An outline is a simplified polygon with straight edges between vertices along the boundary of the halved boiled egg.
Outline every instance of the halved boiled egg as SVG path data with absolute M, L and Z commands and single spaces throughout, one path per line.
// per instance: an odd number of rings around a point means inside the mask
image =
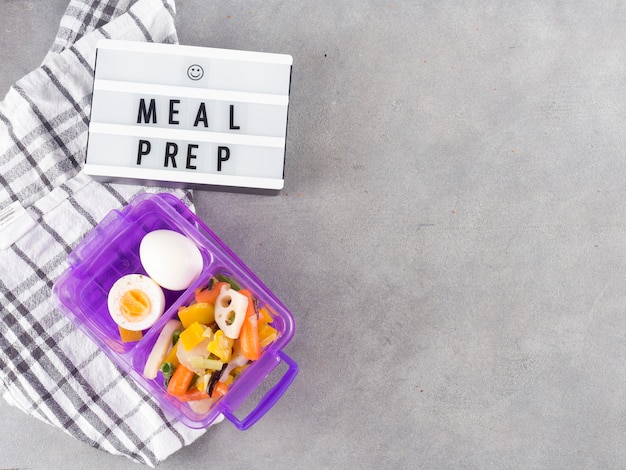
M 136 331 L 144 330 L 152 326 L 165 311 L 165 297 L 162 289 L 155 281 L 145 275 L 137 274 L 129 274 L 118 279 L 111 288 L 108 295 L 108 310 L 113 320 L 121 327 L 127 330 Z

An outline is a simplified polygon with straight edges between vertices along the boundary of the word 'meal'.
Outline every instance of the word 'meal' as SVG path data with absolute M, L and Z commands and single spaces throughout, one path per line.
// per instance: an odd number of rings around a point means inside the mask
M 154 98 L 150 99 L 149 103 L 146 107 L 146 99 L 140 98 L 137 117 L 137 124 L 148 123 L 157 124 L 156 102 Z M 179 152 L 179 147 L 177 143 L 173 142 L 166 142 L 164 154 L 164 167 L 167 168 L 171 165 L 172 168 L 178 168 L 176 158 Z M 195 129 L 201 126 L 208 129 L 209 125 L 205 102 L 201 102 L 195 115 L 193 126 Z M 169 99 L 168 125 L 179 125 L 178 115 L 179 111 L 178 106 L 180 103 L 180 99 Z M 195 151 L 199 148 L 198 144 L 188 143 L 185 160 L 185 168 L 194 170 L 197 169 L 193 161 L 197 158 Z M 150 154 L 152 147 L 150 140 L 140 139 L 138 143 L 137 159 L 136 164 L 140 166 L 143 157 Z M 217 171 L 221 171 L 223 162 L 227 161 L 230 157 L 230 150 L 228 146 L 217 146 Z M 234 124 L 234 105 L 229 105 L 229 130 L 240 130 L 240 126 Z

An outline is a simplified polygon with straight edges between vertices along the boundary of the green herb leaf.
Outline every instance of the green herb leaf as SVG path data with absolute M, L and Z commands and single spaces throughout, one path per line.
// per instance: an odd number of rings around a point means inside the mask
M 218 274 L 216 277 L 218 281 L 222 282 L 226 282 L 230 285 L 233 290 L 238 291 L 242 288 L 231 278 L 222 274 Z
M 175 368 L 172 363 L 168 362 L 164 362 L 161 367 L 161 371 L 164 376 L 165 377 L 170 378 L 173 373 L 175 369 Z
M 194 374 L 194 375 L 189 385 L 188 390 L 189 390 L 195 387 L 198 380 L 200 376 L 198 374 Z
M 161 367 L 161 371 L 163 375 L 164 379 L 164 385 L 167 389 L 167 387 L 172 376 L 175 370 L 176 369 L 172 363 L 168 362 L 164 362 Z

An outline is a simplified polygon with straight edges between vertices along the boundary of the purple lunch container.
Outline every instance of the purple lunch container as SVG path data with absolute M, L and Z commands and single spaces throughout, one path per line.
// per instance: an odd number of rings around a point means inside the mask
M 145 193 L 137 196 L 121 211 L 112 211 L 87 235 L 67 258 L 69 268 L 54 282 L 53 299 L 56 305 L 82 331 L 90 338 L 125 372 L 134 378 L 160 405 L 165 412 L 169 413 L 191 428 L 206 428 L 223 415 L 239 429 L 247 429 L 262 417 L 284 393 L 296 377 L 298 370 L 296 362 L 284 353 L 283 349 L 293 337 L 295 329 L 294 317 L 273 294 L 217 236 L 176 197 L 168 193 L 152 194 Z M 277 339 L 263 349 L 260 359 L 254 362 L 231 384 L 227 393 L 213 403 L 208 411 L 200 413 L 167 393 L 161 373 L 153 380 L 146 379 L 142 373 L 147 358 L 164 324 L 177 316 L 178 308 L 193 303 L 195 290 L 206 286 L 210 277 L 219 274 L 228 276 L 253 293 L 260 307 L 266 308 L 274 319 L 271 325 L 278 333 Z M 200 276 L 185 291 L 164 291 L 166 302 L 165 312 L 153 326 L 144 332 L 142 339 L 136 342 L 125 343 L 121 341 L 117 325 L 110 316 L 107 306 L 108 292 L 115 281 L 126 274 L 146 274 L 139 257 L 139 244 L 147 233 L 159 229 L 178 231 L 196 244 L 202 254 L 204 265 Z M 241 419 L 234 414 L 255 390 L 260 389 L 271 373 L 282 363 L 282 375 Z

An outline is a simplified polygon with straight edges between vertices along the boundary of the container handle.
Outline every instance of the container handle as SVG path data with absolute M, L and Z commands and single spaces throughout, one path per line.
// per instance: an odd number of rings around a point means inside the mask
M 278 350 L 275 357 L 280 361 L 275 361 L 266 374 L 268 374 L 283 361 L 288 367 L 288 368 L 280 379 L 262 398 L 257 405 L 246 417 L 241 420 L 234 415 L 232 410 L 225 407 L 221 410 L 222 414 L 240 430 L 245 430 L 249 428 L 268 412 L 280 398 L 294 380 L 298 372 L 298 364 L 281 350 Z

